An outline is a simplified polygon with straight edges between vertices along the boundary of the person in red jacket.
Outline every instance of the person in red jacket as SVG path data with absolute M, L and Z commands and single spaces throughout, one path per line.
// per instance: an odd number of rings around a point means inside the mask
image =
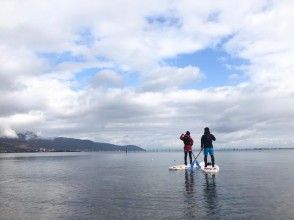
M 190 164 L 192 164 L 192 150 L 193 140 L 190 135 L 190 133 L 188 130 L 185 135 L 183 134 L 181 134 L 180 139 L 183 141 L 184 145 L 184 156 L 185 154 L 184 159 L 185 165 L 187 165 L 187 154 L 189 153 Z

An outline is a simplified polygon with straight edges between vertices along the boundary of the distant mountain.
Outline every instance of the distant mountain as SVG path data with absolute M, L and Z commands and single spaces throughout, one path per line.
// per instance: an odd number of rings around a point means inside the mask
M 23 133 L 19 133 L 17 138 L 8 138 L 0 137 L 0 152 L 61 152 L 89 151 L 146 151 L 138 146 L 132 145 L 127 145 L 123 146 L 106 143 L 95 142 L 88 140 L 84 140 L 71 138 L 59 137 L 52 139 L 47 139 L 41 138 L 32 132 L 27 132 Z
M 19 133 L 17 134 L 18 138 L 24 140 L 37 139 L 38 137 L 35 133 L 30 131 L 26 131 L 25 133 Z

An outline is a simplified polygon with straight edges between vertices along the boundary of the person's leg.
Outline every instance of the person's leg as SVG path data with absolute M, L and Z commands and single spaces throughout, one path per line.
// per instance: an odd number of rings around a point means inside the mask
M 212 167 L 214 167 L 215 162 L 214 155 L 211 155 Z
M 184 162 L 186 166 L 187 164 L 187 153 L 188 152 L 184 151 L 184 155 L 185 153 L 184 158 Z
M 204 152 L 203 150 L 204 154 L 204 157 L 205 167 L 207 167 L 207 157 L 208 153 L 207 148 L 204 148 Z
M 205 167 L 207 167 L 207 156 L 204 156 Z
M 210 148 L 210 153 L 212 165 L 212 167 L 214 167 L 215 161 L 214 155 L 213 148 Z
M 189 154 L 190 164 L 192 164 L 192 151 L 189 151 Z

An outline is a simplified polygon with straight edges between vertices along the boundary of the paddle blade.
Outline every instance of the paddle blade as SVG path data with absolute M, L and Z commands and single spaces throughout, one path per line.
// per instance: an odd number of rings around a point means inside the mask
M 190 171 L 194 171 L 193 170 L 198 168 L 197 162 L 198 163 L 195 159 L 190 165 L 189 168 Z M 196 163 L 196 167 L 195 165 Z
M 201 168 L 201 167 L 197 160 L 195 160 L 197 167 L 197 168 Z

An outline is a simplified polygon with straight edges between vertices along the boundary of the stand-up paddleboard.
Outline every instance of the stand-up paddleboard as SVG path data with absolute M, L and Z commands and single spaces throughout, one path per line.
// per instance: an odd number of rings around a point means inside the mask
M 218 173 L 220 169 L 218 165 L 215 164 L 213 168 L 211 164 L 206 165 L 208 166 L 206 167 L 205 168 L 205 164 L 204 162 L 200 162 L 199 165 L 200 165 L 200 169 L 204 172 L 206 173 L 210 173 L 215 174 L 213 173 Z
M 190 163 L 189 165 L 181 164 L 182 165 L 177 165 L 169 167 L 169 170 L 183 170 L 190 169 L 191 165 L 190 167 Z M 196 169 L 197 167 L 196 163 L 195 162 L 193 168 Z

